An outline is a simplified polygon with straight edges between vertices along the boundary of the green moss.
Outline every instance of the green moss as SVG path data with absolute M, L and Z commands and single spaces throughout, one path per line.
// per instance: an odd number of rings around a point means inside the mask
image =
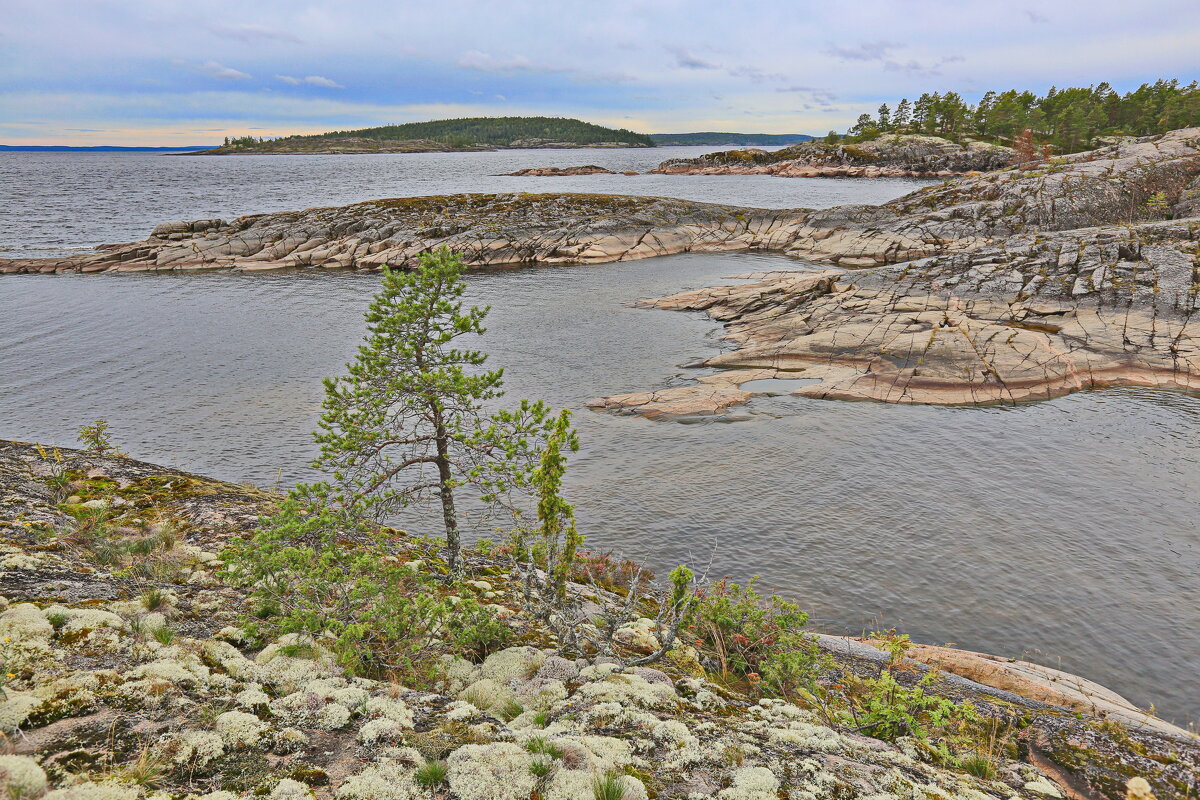
M 330 779 L 327 773 L 319 768 L 301 764 L 291 770 L 286 777 L 313 787 L 326 786 L 330 785 Z

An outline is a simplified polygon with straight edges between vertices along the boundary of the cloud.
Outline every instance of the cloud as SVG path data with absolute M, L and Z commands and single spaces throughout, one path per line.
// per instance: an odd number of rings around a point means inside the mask
M 213 60 L 209 60 L 197 66 L 192 67 L 194 70 L 212 77 L 224 80 L 243 80 L 250 79 L 251 75 L 233 68 L 227 67 Z
M 693 55 L 688 51 L 679 47 L 667 47 L 667 51 L 674 55 L 676 66 L 690 70 L 711 70 L 720 69 L 720 64 L 703 59 Z
M 892 51 L 902 46 L 885 40 L 875 42 L 865 42 L 853 47 L 829 46 L 824 52 L 829 55 L 848 61 L 881 61 L 886 59 Z
M 942 73 L 940 68 L 946 64 L 965 61 L 964 57 L 955 55 L 938 58 L 934 63 L 927 65 L 911 59 L 905 62 L 899 62 L 891 60 L 884 60 L 884 68 L 889 71 L 900 72 L 913 76 L 926 77 L 940 76 Z
M 215 35 L 225 38 L 229 38 L 248 43 L 253 43 L 263 41 L 275 41 L 298 44 L 303 42 L 300 38 L 288 32 L 274 29 L 259 25 L 247 24 L 228 25 L 224 24 L 217 24 L 209 26 L 208 30 Z
M 322 76 L 312 75 L 301 78 L 280 74 L 275 76 L 275 78 L 287 84 L 295 86 L 306 84 L 327 88 L 331 88 L 344 89 L 345 87 L 328 78 Z
M 460 55 L 457 62 L 460 67 L 482 72 L 494 73 L 515 72 L 566 72 L 572 70 L 547 64 L 539 64 L 524 56 L 519 55 L 500 57 L 478 50 L 469 50 Z
M 776 88 L 776 92 L 805 94 L 814 102 L 825 107 L 837 99 L 837 95 L 830 91 L 822 88 L 798 85 Z
M 886 71 L 897 72 L 912 76 L 925 77 L 938 76 L 942 74 L 940 68 L 945 64 L 964 61 L 964 57 L 956 55 L 941 57 L 929 64 L 911 58 L 903 60 L 895 53 L 902 45 L 884 40 L 872 42 L 865 42 L 851 47 L 831 46 L 824 50 L 825 54 L 846 61 L 869 62 L 879 62 Z
M 727 72 L 731 77 L 746 78 L 755 83 L 786 81 L 787 76 L 781 73 L 775 72 L 768 72 L 755 67 L 742 66 L 728 69 Z

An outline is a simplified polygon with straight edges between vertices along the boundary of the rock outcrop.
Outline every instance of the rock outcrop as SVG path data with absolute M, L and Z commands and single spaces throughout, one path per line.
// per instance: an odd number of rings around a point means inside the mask
M 525 168 L 505 175 L 519 177 L 552 177 L 575 176 L 598 174 L 615 174 L 636 175 L 636 172 L 629 171 L 621 173 L 596 165 L 584 165 L 568 167 L 537 167 Z
M 599 398 L 589 405 L 656 416 L 717 412 L 751 397 L 736 387 L 738 377 L 773 370 L 775 376 L 821 379 L 794 392 L 808 397 L 950 404 L 1002 403 L 1053 397 L 1079 389 L 1128 384 L 1199 390 L 1200 378 L 1200 218 L 1151 221 L 1148 200 L 1159 193 L 1178 212 L 1188 211 L 1200 167 L 1200 129 L 1190 129 L 1071 157 L 1042 167 L 969 177 L 932 187 L 879 207 L 845 207 L 810 213 L 787 251 L 813 261 L 868 269 L 746 276 L 752 283 L 709 288 L 645 302 L 653 308 L 704 310 L 725 323 L 737 350 L 708 359 L 707 366 L 740 371 L 720 380 L 721 392 L 711 392 L 712 377 L 697 385 Z
M 658 307 L 706 310 L 726 323 L 739 350 L 710 359 L 708 366 L 820 378 L 800 392 L 815 397 L 918 403 L 1000 403 L 1051 397 L 1083 388 L 1122 384 L 1198 389 L 1196 312 L 1200 289 L 1196 208 L 1200 191 L 1200 129 L 1186 129 L 1022 167 L 969 176 L 925 188 L 883 205 L 771 211 L 657 198 L 577 194 L 464 195 L 373 201 L 344 207 L 159 225 L 148 240 L 61 259 L 0 259 L 0 272 L 114 272 L 230 268 L 248 271 L 303 267 L 372 269 L 384 264 L 402 267 L 433 248 L 450 247 L 472 266 L 524 263 L 595 263 L 687 252 L 770 250 L 853 272 L 791 273 L 761 277 L 750 284 L 691 292 L 649 303 Z M 618 395 L 593 401 L 595 407 L 633 409 L 649 414 L 710 412 L 746 401 L 733 375 L 648 394 Z
M 348 206 L 247 216 L 228 222 L 218 219 L 160 224 L 144 242 L 103 246 L 95 253 L 60 259 L 0 259 L 0 272 L 119 272 L 229 268 L 249 271 L 304 267 L 375 269 L 385 264 L 400 267 L 410 263 L 421 253 L 448 246 L 473 267 L 522 263 L 590 263 L 637 259 L 680 252 L 776 249 L 793 240 L 803 221 L 805 211 L 772 211 L 658 198 L 579 194 L 518 194 L 457 195 L 371 201 Z
M 889 134 L 874 140 L 855 144 L 833 144 L 817 141 L 807 142 L 773 151 L 752 148 L 717 152 L 694 158 L 672 159 L 663 162 L 651 173 L 716 175 L 733 174 L 763 174 L 784 177 L 943 177 L 1001 169 L 1012 164 L 1014 152 L 1011 148 L 975 141 L 960 145 L 940 137 L 908 134 Z
M 238 626 L 252 611 L 241 590 L 224 582 L 217 553 L 230 537 L 245 535 L 278 496 L 132 460 L 0 441 L 0 660 L 5 664 L 0 729 L 9 737 L 0 760 L 0 793 L 51 800 L 186 798 L 190 800 L 416 800 L 433 796 L 448 800 L 577 800 L 592 797 L 595 778 L 610 772 L 622 783 L 626 800 L 645 797 L 733 800 L 940 797 L 1017 800 L 1121 800 L 1128 780 L 1141 778 L 1160 800 L 1194 797 L 1200 761 L 1200 745 L 1189 735 L 1092 683 L 1035 665 L 944 648 L 915 647 L 895 676 L 910 685 L 939 665 L 925 691 L 958 703 L 970 702 L 997 731 L 977 775 L 919 738 L 885 742 L 822 718 L 819 704 L 809 709 L 710 681 L 690 645 L 680 645 L 655 667 L 622 667 L 611 658 L 565 658 L 543 642 L 500 650 L 474 662 L 451 657 L 437 686 L 424 689 L 344 674 L 321 641 L 253 643 Z M 468 579 L 443 588 L 485 602 L 529 641 L 539 642 L 534 620 L 522 618 L 521 584 L 483 550 L 467 552 Z M 155 547 L 134 570 L 107 565 L 83 510 L 105 507 L 112 535 L 155 528 Z M 818 644 L 833 658 L 829 682 L 876 675 L 894 657 L 870 641 L 819 635 Z M 441 556 L 429 540 L 396 538 L 397 556 L 434 566 Z M 572 584 L 572 591 L 588 592 L 597 611 L 616 606 L 620 598 L 602 589 Z M 420 783 L 417 771 L 433 760 L 445 762 L 442 777 Z

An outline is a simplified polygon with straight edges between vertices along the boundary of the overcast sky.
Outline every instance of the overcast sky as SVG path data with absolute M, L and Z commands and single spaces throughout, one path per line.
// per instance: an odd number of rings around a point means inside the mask
M 759 0 L 755 1 L 609 0 L 602 2 L 488 0 L 291 2 L 255 0 L 184 3 L 161 0 L 0 0 L 0 143 L 115 144 L 208 144 L 228 135 L 279 135 L 459 116 L 536 114 L 574 117 L 643 132 L 730 131 L 823 133 L 846 128 L 859 114 L 902 97 L 953 89 L 974 100 L 984 90 L 1094 84 L 1105 79 L 1122 91 L 1157 78 L 1200 79 L 1200 0 L 1058 0 L 991 2 L 968 0 Z

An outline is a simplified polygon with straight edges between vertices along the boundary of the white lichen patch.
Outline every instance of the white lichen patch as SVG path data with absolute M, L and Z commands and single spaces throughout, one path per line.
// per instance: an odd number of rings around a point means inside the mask
M 578 694 L 584 698 L 600 702 L 609 701 L 649 709 L 670 709 L 679 706 L 679 699 L 674 689 L 661 683 L 652 683 L 635 674 L 615 673 L 602 679 L 588 683 L 579 688 Z
M 780 781 L 769 768 L 758 766 L 750 766 L 737 769 L 732 776 L 733 785 L 719 792 L 717 796 L 721 800 L 778 800 L 778 793 L 780 786 Z
M 47 777 L 45 772 L 35 760 L 24 756 L 0 755 L 0 787 L 3 791 L 4 796 L 18 800 L 37 797 L 47 788 Z
M 514 680 L 525 680 L 533 676 L 546 659 L 547 654 L 533 647 L 515 647 L 499 651 L 487 657 L 479 669 L 482 677 L 504 684 Z
M 336 796 L 339 800 L 416 800 L 430 795 L 415 784 L 413 777 L 414 770 L 401 761 L 385 758 L 356 775 L 347 778 L 337 789 Z
M 485 745 L 464 744 L 447 757 L 447 774 L 450 788 L 460 800 L 525 800 L 536 785 L 536 779 L 529 768 L 531 759 L 528 752 L 513 743 L 493 743 Z
M 383 717 L 405 728 L 412 728 L 414 723 L 413 711 L 400 699 L 379 696 L 369 698 L 364 705 L 364 710 L 367 715 L 374 717 Z
M 259 745 L 265 733 L 270 729 L 269 725 L 252 714 L 239 711 L 229 711 L 218 716 L 215 721 L 215 730 L 227 746 L 240 746 L 253 747 Z

